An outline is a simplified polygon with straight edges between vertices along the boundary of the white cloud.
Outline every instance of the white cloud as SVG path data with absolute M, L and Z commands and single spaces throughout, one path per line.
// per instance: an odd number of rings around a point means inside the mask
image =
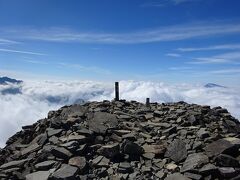
M 0 45 L 11 44 L 16 44 L 20 42 L 13 41 L 8 39 L 4 39 L 0 38 Z
M 201 0 L 156 0 L 154 1 L 150 1 L 140 5 L 142 6 L 140 7 L 163 7 L 173 5 L 178 5 L 189 2 L 197 2 Z
M 23 51 L 10 49 L 4 49 L 0 48 L 0 51 L 8 53 L 18 53 L 23 54 L 36 55 L 40 55 L 41 56 L 46 55 L 46 54 L 34 52 L 27 51 Z
M 181 55 L 176 53 L 167 53 L 166 56 L 173 57 L 181 57 Z
M 65 82 L 49 81 L 43 82 L 25 82 L 22 86 L 22 94 L 10 95 L 2 95 L 0 92 L 0 107 L 1 111 L 0 120 L 0 125 L 1 129 L 0 134 L 0 144 L 3 145 L 6 140 L 17 131 L 21 129 L 21 126 L 34 123 L 37 120 L 46 117 L 49 110 L 56 109 L 66 104 L 71 104 L 81 99 L 93 101 L 93 100 L 97 100 L 97 101 L 106 99 L 111 100 L 114 96 L 114 92 L 113 83 L 104 83 L 89 81 L 77 81 L 73 82 L 67 81 Z M 236 117 L 240 118 L 240 93 L 239 88 L 205 88 L 200 85 L 181 84 L 177 85 L 170 85 L 162 83 L 137 81 L 120 81 L 120 97 L 128 100 L 135 100 L 145 102 L 146 97 L 150 97 L 152 102 L 173 102 L 182 100 L 190 103 L 205 104 L 213 106 L 221 106 L 226 108 Z M 0 91 L 11 86 L 0 86 Z
M 220 54 L 213 56 L 209 57 L 205 57 L 193 58 L 194 61 L 188 62 L 190 64 L 214 64 L 229 63 L 234 64 L 239 63 L 240 57 L 240 52 L 236 51 L 237 52 L 232 52 Z
M 171 41 L 175 41 L 193 38 L 204 37 L 209 36 L 224 35 L 236 33 L 240 33 L 240 24 L 236 23 L 235 24 L 231 24 L 224 22 L 219 23 L 214 21 L 210 23 L 208 22 L 199 23 L 183 24 L 171 26 L 166 26 L 153 29 L 135 31 L 124 33 L 91 32 L 82 32 L 64 28 L 54 28 L 38 29 L 20 28 L 13 30 L 6 29 L 1 28 L 1 31 L 7 36 L 18 39 L 27 40 L 43 41 L 56 42 L 68 42 L 91 43 L 116 44 L 126 44 L 145 43 L 158 42 Z
M 216 50 L 233 50 L 240 49 L 240 44 L 221 44 L 223 45 L 218 45 L 203 47 L 197 47 L 199 48 L 193 47 L 183 48 L 179 48 L 176 50 L 183 52 L 201 51 Z
M 235 73 L 239 74 L 240 72 L 240 68 L 236 69 L 224 69 L 218 70 L 210 71 L 210 73 L 215 74 L 237 74 Z

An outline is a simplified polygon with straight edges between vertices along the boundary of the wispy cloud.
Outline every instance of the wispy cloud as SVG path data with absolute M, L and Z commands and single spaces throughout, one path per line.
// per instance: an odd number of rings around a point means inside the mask
M 141 7 L 163 7 L 172 5 L 176 5 L 174 6 L 181 4 L 189 2 L 197 2 L 201 0 L 156 0 L 154 1 L 149 1 L 145 3 L 141 4 Z
M 168 69 L 174 71 L 185 70 L 190 70 L 194 68 L 187 66 L 179 66 L 177 67 L 171 67 Z
M 232 62 L 231 60 L 219 58 L 210 57 L 207 57 L 203 58 L 195 58 L 193 59 L 194 61 L 187 62 L 190 64 L 215 64 L 224 63 L 228 63 Z
M 228 52 L 230 53 L 225 53 L 209 57 L 205 57 L 193 58 L 193 61 L 187 62 L 190 64 L 215 64 L 230 63 L 234 64 L 239 63 L 240 57 L 240 52 Z
M 210 73 L 215 74 L 239 74 L 240 72 L 240 68 L 235 68 L 237 69 L 224 69 L 218 70 L 210 71 Z
M 24 62 L 35 64 L 49 64 L 47 62 L 36 60 L 26 59 L 28 60 L 24 60 Z
M 174 57 L 180 57 L 181 55 L 182 54 L 172 53 L 169 53 L 165 54 L 165 56 Z
M 15 44 L 19 43 L 19 42 L 7 39 L 4 39 L 0 38 L 0 45 L 1 45 L 5 44 L 3 45 L 8 44 Z
M 70 68 L 77 69 L 81 71 L 88 71 L 96 73 L 108 75 L 112 73 L 110 71 L 99 67 L 91 66 L 83 66 L 79 64 L 74 64 L 62 62 L 61 63 L 57 63 L 57 65 L 61 67 Z
M 218 45 L 203 47 L 197 47 L 199 48 L 194 47 L 180 48 L 176 49 L 179 51 L 184 52 L 201 51 L 214 50 L 233 50 L 240 49 L 240 44 L 221 44 L 223 45 Z
M 146 43 L 157 42 L 172 41 L 176 41 L 194 38 L 213 36 L 220 35 L 224 35 L 236 33 L 240 33 L 240 23 L 234 24 L 220 23 L 216 23 L 212 22 L 209 26 L 209 21 L 204 23 L 186 24 L 171 26 L 166 27 L 166 26 L 158 28 L 146 30 L 124 33 L 104 33 L 92 32 L 80 32 L 69 29 L 57 28 L 41 29 L 37 29 L 19 28 L 14 31 L 5 30 L 5 34 L 9 33 L 8 35 L 17 39 L 30 40 L 46 41 L 53 42 L 68 42 L 91 43 L 116 44 L 127 44 Z
M 0 50 L 1 52 L 14 53 L 26 54 L 31 55 L 37 55 L 42 56 L 46 55 L 46 54 L 34 52 L 26 51 L 17 50 L 9 49 L 4 49 L 0 48 Z

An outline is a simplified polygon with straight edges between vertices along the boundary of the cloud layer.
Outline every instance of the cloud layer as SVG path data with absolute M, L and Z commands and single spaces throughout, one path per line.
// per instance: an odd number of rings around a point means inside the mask
M 3 146 L 6 140 L 17 131 L 21 129 L 21 126 L 34 123 L 39 119 L 46 117 L 49 110 L 57 109 L 63 105 L 81 102 L 83 100 L 88 101 L 108 99 L 109 100 L 113 99 L 114 95 L 113 83 L 103 83 L 90 81 L 72 82 L 58 82 L 47 81 L 43 82 L 24 82 L 21 86 L 14 85 L 0 86 L 0 93 L 8 88 L 20 88 L 22 93 L 14 94 L 0 94 L 0 110 L 1 108 L 0 123 L 1 130 L 0 133 L 0 147 Z M 129 100 L 135 100 L 143 102 L 145 101 L 146 97 L 150 97 L 151 101 L 164 102 L 185 101 L 189 103 L 205 104 L 213 106 L 221 106 L 227 108 L 235 117 L 240 118 L 240 92 L 238 89 L 228 88 L 206 88 L 202 85 L 192 85 L 188 84 L 172 85 L 163 83 L 132 81 L 122 81 L 120 84 L 120 88 L 121 98 Z

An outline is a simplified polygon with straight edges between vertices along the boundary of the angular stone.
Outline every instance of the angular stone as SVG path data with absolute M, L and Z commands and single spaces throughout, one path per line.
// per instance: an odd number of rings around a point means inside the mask
M 173 174 L 172 174 L 166 177 L 165 180 L 191 180 L 191 179 L 179 173 L 175 173 Z
M 66 149 L 62 147 L 54 147 L 51 151 L 52 154 L 57 157 L 63 159 L 69 159 L 72 155 L 72 153 Z
M 100 167 L 109 167 L 109 162 L 111 161 L 103 156 L 99 156 L 95 158 L 95 160 L 94 158 L 92 162 L 93 166 Z
M 177 169 L 175 168 L 179 167 L 175 164 L 173 163 L 168 164 L 166 165 L 166 169 L 170 170 L 168 171 L 173 171 Z
M 82 144 L 86 142 L 88 138 L 86 136 L 82 135 L 74 134 L 72 134 L 66 137 L 61 137 L 59 138 L 60 140 L 61 141 L 65 143 L 65 142 L 76 141 L 80 144 Z
M 119 165 L 118 172 L 126 174 L 124 173 L 131 173 L 133 170 L 131 164 L 127 162 L 121 162 Z
M 155 156 L 155 154 L 150 152 L 151 153 L 144 153 L 142 156 L 147 159 L 153 159 Z
M 238 173 L 234 168 L 230 167 L 220 167 L 222 168 L 218 168 L 218 169 L 220 173 L 223 178 L 232 178 L 236 176 L 237 174 L 238 176 Z
M 142 147 L 135 143 L 130 141 L 128 141 L 124 143 L 123 146 L 123 153 L 128 154 L 132 156 L 137 156 L 143 154 L 144 150 Z
M 113 144 L 105 145 L 101 147 L 98 151 L 98 153 L 108 158 L 112 158 L 120 153 L 120 147 L 119 143 L 115 143 Z
M 75 156 L 77 157 L 74 157 L 70 159 L 69 160 L 68 164 L 73 166 L 77 166 L 81 172 L 82 171 L 83 171 L 87 164 L 85 157 Z
M 228 154 L 230 155 L 238 153 L 238 149 L 240 146 L 240 139 L 236 138 L 223 138 L 225 139 L 220 139 L 209 144 L 205 147 L 206 154 L 210 157 L 215 156 L 216 156 L 223 153 L 224 154 Z
M 205 165 L 199 170 L 200 174 L 206 175 L 211 174 L 213 175 L 217 173 L 217 171 L 218 171 L 216 166 L 212 164 L 207 164 Z
M 48 170 L 50 171 L 38 171 L 28 174 L 27 174 L 25 178 L 27 179 L 25 180 L 48 180 L 50 175 L 51 175 L 51 174 L 53 170 Z
M 178 162 L 179 162 L 183 160 L 187 157 L 187 152 L 186 145 L 184 141 L 180 140 L 176 139 L 178 140 L 174 140 L 167 148 L 167 150 L 165 154 L 165 157 L 168 157 L 172 159 L 173 161 Z
M 55 180 L 70 180 L 74 179 L 72 180 L 76 179 L 76 176 L 78 172 L 78 168 L 73 166 L 67 165 L 61 165 L 63 166 L 52 174 L 51 178 Z
M 58 136 L 60 134 L 62 134 L 60 133 L 64 130 L 60 129 L 47 128 L 46 130 L 47 132 L 48 137 L 54 136 Z
M 208 131 L 206 131 L 206 128 L 200 128 L 197 132 L 197 136 L 201 139 L 203 139 L 209 137 L 210 135 Z
M 181 172 L 188 172 L 186 171 L 192 170 L 198 168 L 199 168 L 203 165 L 208 163 L 209 161 L 208 157 L 203 153 L 195 153 L 193 154 L 189 154 L 187 158 L 183 164 L 182 169 L 181 167 Z
M 218 166 L 229 167 L 240 167 L 239 161 L 231 156 L 229 155 L 223 154 L 221 154 L 217 156 L 216 161 Z
M 31 159 L 22 159 L 24 160 L 19 160 L 11 161 L 7 163 L 1 165 L 0 168 L 1 169 L 6 169 L 9 168 L 7 169 L 15 167 L 20 167 L 26 162 L 30 160 Z
M 162 135 L 170 136 L 171 134 L 176 133 L 177 129 L 176 126 L 172 126 L 174 127 L 171 127 L 163 131 L 162 130 Z
M 143 147 L 145 153 L 152 153 L 156 155 L 159 155 L 165 153 L 166 147 L 163 145 L 150 145 L 144 144 Z
M 33 143 L 35 144 L 32 144 L 26 148 L 25 147 L 22 151 L 21 149 L 21 155 L 23 156 L 27 154 L 35 151 L 40 149 L 41 148 L 37 143 Z
M 118 120 L 116 116 L 116 115 L 104 112 L 97 112 L 93 114 L 93 118 L 88 121 L 88 125 L 90 130 L 96 133 L 101 134 L 105 134 L 107 130 L 107 129 L 112 128 L 116 128 L 118 125 Z
M 185 175 L 185 176 L 193 180 L 198 180 L 202 179 L 202 176 L 201 175 L 187 172 L 183 174 Z
M 48 170 L 57 162 L 53 160 L 47 160 L 49 161 L 45 161 L 35 164 L 35 168 L 39 170 Z

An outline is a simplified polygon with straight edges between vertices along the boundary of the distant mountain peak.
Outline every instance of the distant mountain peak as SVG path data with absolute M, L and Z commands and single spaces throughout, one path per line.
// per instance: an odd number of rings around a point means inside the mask
M 23 82 L 22 80 L 18 80 L 14 79 L 4 76 L 5 77 L 0 77 L 0 85 L 6 85 L 10 83 L 13 84 L 19 84 Z
M 216 87 L 227 88 L 224 86 L 213 83 L 208 83 L 205 85 L 203 86 L 207 88 L 212 88 Z

